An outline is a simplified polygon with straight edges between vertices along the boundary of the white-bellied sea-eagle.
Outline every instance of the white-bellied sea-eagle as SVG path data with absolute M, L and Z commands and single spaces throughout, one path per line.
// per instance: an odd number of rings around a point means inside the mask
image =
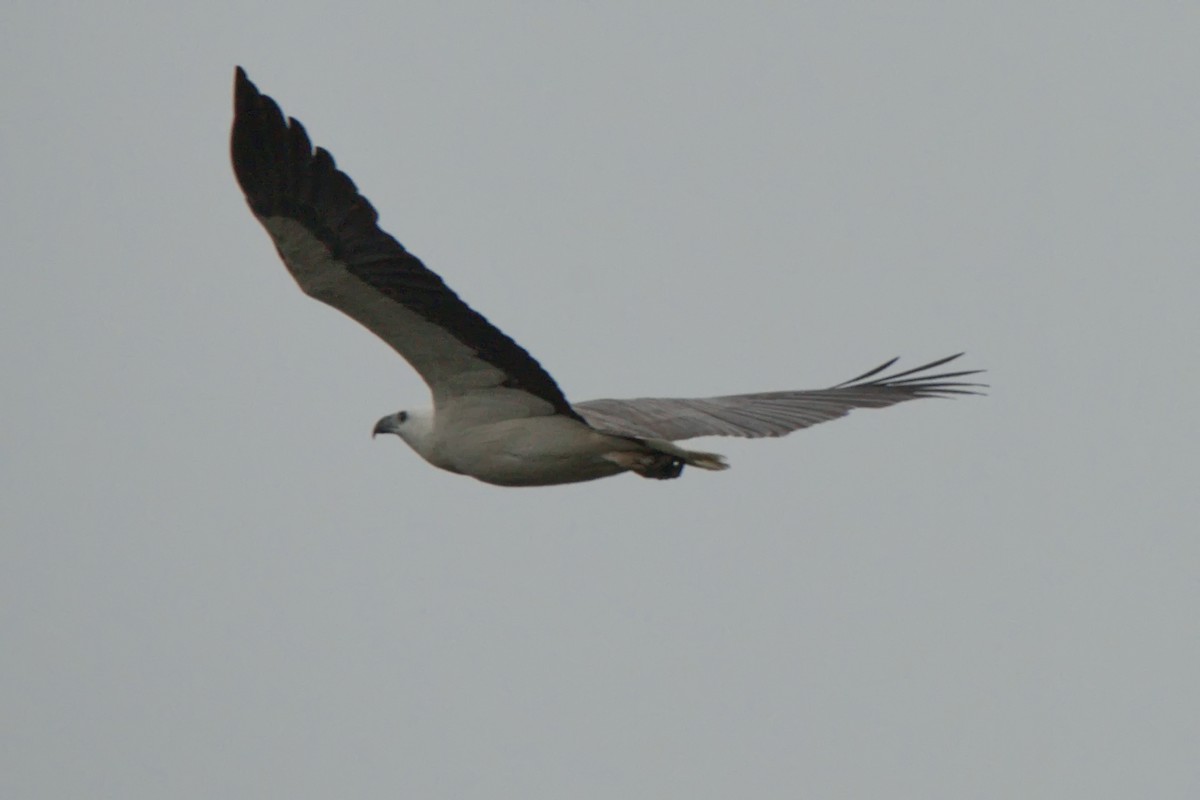
M 896 358 L 849 381 L 825 389 L 771 392 L 690 399 L 644 398 L 570 403 L 549 374 L 524 349 L 462 301 L 446 284 L 377 224 L 377 212 L 323 148 L 314 148 L 301 124 L 255 87 L 239 67 L 235 79 L 235 112 L 230 145 L 234 171 L 254 215 L 266 229 L 290 273 L 305 293 L 349 315 L 385 341 L 419 373 L 432 391 L 432 408 L 396 412 L 378 420 L 373 433 L 395 433 L 431 465 L 501 486 L 536 486 L 586 481 L 630 471 L 647 478 L 678 478 L 685 465 L 711 470 L 727 468 L 721 455 L 681 448 L 673 442 L 701 436 L 774 437 L 846 415 L 853 408 L 879 408 L 914 399 L 977 393 L 979 385 L 958 380 L 980 371 L 932 372 L 959 355 L 943 358 L 906 371 L 884 374 Z

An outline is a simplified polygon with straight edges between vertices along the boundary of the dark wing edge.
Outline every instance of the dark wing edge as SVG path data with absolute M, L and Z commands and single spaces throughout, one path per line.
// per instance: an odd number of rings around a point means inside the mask
M 285 116 L 276 102 L 256 88 L 242 67 L 236 67 L 234 117 L 231 135 L 231 153 L 234 173 L 250 207 L 261 223 L 272 218 L 288 218 L 300 224 L 328 250 L 331 258 L 341 263 L 349 274 L 378 294 L 440 327 L 508 377 L 502 386 L 530 393 L 551 404 L 557 413 L 581 420 L 553 379 L 528 352 L 461 300 L 443 281 L 377 225 L 378 213 L 324 148 L 314 148 L 301 122 Z M 312 295 L 367 325 L 357 310 L 339 305 L 336 298 Z M 368 326 L 408 360 L 403 344 Z
M 592 426 L 609 433 L 674 441 L 701 436 L 775 437 L 845 416 L 855 408 L 880 408 L 915 399 L 940 398 L 983 394 L 988 385 L 958 380 L 984 370 L 966 370 L 928 374 L 933 370 L 964 355 L 960 353 L 891 375 L 881 375 L 897 362 L 897 357 L 850 380 L 826 389 L 771 392 L 703 398 L 641 398 L 626 400 L 601 399 L 575 404 L 575 408 Z

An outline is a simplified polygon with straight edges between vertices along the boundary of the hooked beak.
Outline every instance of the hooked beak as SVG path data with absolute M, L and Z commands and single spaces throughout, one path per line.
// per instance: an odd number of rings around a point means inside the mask
M 372 438 L 375 438 L 378 434 L 385 433 L 396 433 L 397 420 L 395 414 L 382 417 L 376 424 L 372 432 Z

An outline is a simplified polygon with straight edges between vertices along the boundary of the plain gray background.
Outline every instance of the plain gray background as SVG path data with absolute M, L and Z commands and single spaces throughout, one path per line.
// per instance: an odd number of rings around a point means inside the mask
M 0 576 L 0 795 L 6 798 L 861 798 L 1189 798 L 1200 796 L 1200 550 L 1196 423 L 1200 13 L 1194 3 L 324 3 L 82 4 L 10 2 L 0 34 L 4 288 L 2 295 L 3 441 Z M 965 365 L 989 368 L 990 397 L 869 411 L 777 441 L 708 440 L 735 468 L 661 484 L 629 476 L 559 489 L 502 490 L 429 468 L 396 439 L 369 439 L 378 416 L 428 401 L 417 375 L 366 330 L 299 293 L 246 208 L 227 165 L 232 76 L 237 63 L 338 158 L 381 212 L 383 225 L 542 361 L 571 397 L 704 394 L 828 386 L 900 353 L 909 365 L 965 349 Z

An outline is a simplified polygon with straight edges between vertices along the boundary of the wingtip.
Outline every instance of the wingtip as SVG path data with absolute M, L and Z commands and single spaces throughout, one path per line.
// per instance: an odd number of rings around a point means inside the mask
M 235 70 L 234 93 L 234 103 L 235 111 L 248 110 L 254 105 L 255 99 L 259 94 L 256 87 L 249 79 L 243 67 L 237 66 Z
M 234 101 L 235 121 L 235 131 L 239 120 L 244 117 L 255 117 L 260 119 L 271 120 L 272 124 L 280 124 L 286 128 L 287 120 L 278 105 L 273 99 L 259 91 L 256 85 L 250 81 L 244 68 L 238 65 L 235 69 Z
M 245 69 L 239 65 L 235 67 L 235 89 L 240 90 L 244 88 L 254 88 L 253 84 L 249 79 Z
M 965 351 L 888 375 L 878 375 L 898 360 L 894 359 L 852 380 L 835 386 L 830 389 L 883 389 L 908 393 L 908 398 L 944 396 L 963 394 L 983 394 L 976 388 L 988 388 L 987 384 L 955 381 L 959 378 L 984 373 L 984 369 L 964 370 L 934 374 L 930 371 L 954 361 L 964 355 Z

